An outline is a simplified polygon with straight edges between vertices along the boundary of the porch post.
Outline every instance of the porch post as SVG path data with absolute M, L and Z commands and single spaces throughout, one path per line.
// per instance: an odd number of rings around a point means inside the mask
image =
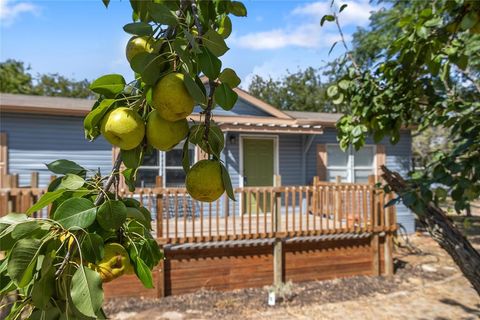
M 283 254 L 284 256 L 283 244 L 283 240 L 276 235 L 274 240 L 273 249 L 273 260 L 274 286 L 279 286 L 283 283 L 284 279 L 284 261 Z M 276 197 L 274 212 L 274 224 L 272 227 L 273 231 L 275 234 L 280 231 L 282 218 L 281 214 L 281 192 L 275 192 L 275 199 Z M 274 187 L 281 187 L 281 176 L 275 174 L 274 179 Z

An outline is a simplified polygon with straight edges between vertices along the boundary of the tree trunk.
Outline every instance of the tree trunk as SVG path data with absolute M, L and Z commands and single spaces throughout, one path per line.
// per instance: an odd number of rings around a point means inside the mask
M 443 211 L 431 202 L 426 208 L 424 213 L 420 214 L 416 214 L 420 222 L 424 224 L 433 239 L 450 255 L 477 292 L 480 296 L 480 255 L 466 238 L 456 227 L 451 220 Z M 405 181 L 397 172 L 393 172 L 384 166 L 382 166 L 383 173 L 382 177 L 394 192 L 400 195 L 404 193 L 408 187 Z M 415 212 L 413 207 L 408 208 Z

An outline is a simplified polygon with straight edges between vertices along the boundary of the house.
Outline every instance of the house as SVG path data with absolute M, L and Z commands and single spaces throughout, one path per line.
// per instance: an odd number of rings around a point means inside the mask
M 386 141 L 375 145 L 370 139 L 365 147 L 358 151 L 350 150 L 343 152 L 337 144 L 335 124 L 341 115 L 311 112 L 281 111 L 239 89 L 235 89 L 239 97 L 235 106 L 229 111 L 214 109 L 214 119 L 224 132 L 226 144 L 221 157 L 229 171 L 234 187 L 273 185 L 274 175 L 281 175 L 283 185 L 307 185 L 312 183 L 314 175 L 323 180 L 334 181 L 339 175 L 343 182 L 366 182 L 369 175 L 378 174 L 380 165 L 385 164 L 390 168 L 404 174 L 411 169 L 411 132 L 407 129 L 402 131 L 400 142 L 393 146 Z M 19 173 L 19 186 L 27 186 L 30 182 L 30 172 L 39 171 L 39 186 L 46 186 L 51 178 L 45 164 L 60 158 L 73 160 L 90 169 L 108 173 L 112 165 L 114 150 L 101 136 L 92 143 L 84 139 L 83 119 L 93 104 L 92 100 L 7 94 L 0 94 L 0 175 Z M 181 162 L 182 150 L 179 146 L 168 153 L 157 152 L 145 159 L 138 176 L 138 185 L 146 187 L 154 185 L 156 176 L 162 175 L 165 187 L 183 185 L 184 175 Z M 403 205 L 397 205 L 398 221 L 411 233 L 414 229 L 414 217 Z M 191 150 L 192 162 L 201 155 L 197 150 Z M 199 122 L 198 108 L 190 118 Z

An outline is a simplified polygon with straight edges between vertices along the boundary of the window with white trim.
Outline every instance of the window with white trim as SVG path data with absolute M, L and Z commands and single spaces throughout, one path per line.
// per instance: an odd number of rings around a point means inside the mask
M 184 187 L 185 177 L 185 173 L 182 165 L 183 143 L 181 142 L 173 149 L 167 152 L 158 151 L 156 150 L 150 154 L 145 156 L 142 166 L 139 169 L 137 173 L 137 187 L 154 187 L 156 182 L 156 176 L 163 176 L 164 186 L 167 187 Z M 194 145 L 189 144 L 189 150 L 190 164 L 193 164 L 195 159 Z
M 374 174 L 375 170 L 375 145 L 367 145 L 356 151 L 351 147 L 344 152 L 338 145 L 327 145 L 327 181 L 335 182 L 337 176 L 340 176 L 343 182 L 351 182 L 364 183 L 368 182 L 368 176 Z

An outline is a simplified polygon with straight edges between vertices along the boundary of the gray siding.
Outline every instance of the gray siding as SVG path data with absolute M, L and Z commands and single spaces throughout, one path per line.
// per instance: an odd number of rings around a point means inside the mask
M 51 173 L 47 169 L 45 164 L 58 159 L 70 159 L 89 169 L 96 170 L 100 169 L 103 174 L 108 173 L 112 165 L 112 159 L 111 146 L 101 136 L 92 143 L 84 139 L 83 118 L 79 117 L 46 116 L 22 114 L 2 114 L 0 121 L 0 130 L 7 133 L 9 170 L 10 174 L 18 173 L 20 178 L 20 186 L 27 186 L 30 182 L 30 173 L 34 171 L 40 172 L 39 183 L 41 187 L 48 185 Z
M 316 144 L 337 143 L 336 130 L 332 128 L 326 128 L 324 134 L 315 136 L 313 141 L 308 151 L 305 156 L 305 162 L 303 160 L 303 152 L 308 136 L 289 134 L 283 134 L 279 135 L 279 169 L 283 185 L 303 185 L 312 183 L 313 177 L 317 175 L 316 163 L 317 159 L 316 152 Z M 407 174 L 410 169 L 411 153 L 411 136 L 409 131 L 402 132 L 400 142 L 396 145 L 392 145 L 387 141 L 382 142 L 386 147 L 386 165 L 390 168 L 403 174 Z M 239 184 L 240 155 L 239 153 L 240 143 L 239 134 L 235 133 L 229 133 L 226 140 L 227 144 L 226 148 L 224 152 L 225 161 L 231 177 L 233 186 L 238 188 Z M 404 205 L 397 205 L 398 222 L 402 224 L 409 232 L 414 232 L 414 216 Z M 235 137 L 235 144 L 229 144 L 230 136 Z M 372 140 L 368 139 L 366 143 L 373 144 Z M 304 162 L 306 168 L 302 168 Z

